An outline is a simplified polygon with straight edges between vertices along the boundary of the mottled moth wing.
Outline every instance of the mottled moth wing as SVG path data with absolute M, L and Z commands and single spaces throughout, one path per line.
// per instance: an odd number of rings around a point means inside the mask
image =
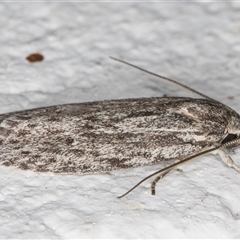
M 12 166 L 22 169 L 28 169 L 41 172 L 70 173 L 86 173 L 103 172 L 154 164 L 164 160 L 180 159 L 207 148 L 221 142 L 226 134 L 229 123 L 228 117 L 230 110 L 217 102 L 209 100 L 186 98 L 174 98 L 147 98 L 105 101 L 63 105 L 36 109 L 0 115 L 0 136 L 1 140 L 0 157 L 0 165 Z

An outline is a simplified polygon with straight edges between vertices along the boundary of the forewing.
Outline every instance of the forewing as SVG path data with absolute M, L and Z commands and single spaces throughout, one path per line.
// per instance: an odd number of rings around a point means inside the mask
M 186 98 L 145 98 L 141 99 L 132 99 L 73 104 L 31 110 L 0 115 L 0 135 L 1 139 L 0 164 L 7 166 L 13 166 L 23 169 L 29 169 L 34 171 L 66 173 L 84 173 L 103 172 L 122 169 L 154 164 L 165 160 L 180 159 L 209 147 L 221 140 L 227 124 L 226 118 L 222 117 L 226 113 L 218 107 L 217 103 L 211 101 Z

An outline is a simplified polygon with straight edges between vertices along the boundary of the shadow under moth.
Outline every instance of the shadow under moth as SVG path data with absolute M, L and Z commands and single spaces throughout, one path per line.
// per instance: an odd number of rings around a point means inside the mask
M 208 153 L 218 153 L 226 164 L 240 172 L 240 169 L 226 153 L 226 149 L 239 145 L 240 139 L 240 115 L 229 107 L 201 93 L 171 79 L 153 73 L 121 60 L 114 59 L 181 86 L 199 95 L 200 99 L 181 97 L 160 97 L 101 101 L 53 106 L 9 113 L 0 115 L 0 164 L 30 171 L 75 174 L 88 174 L 120 170 L 155 164 L 163 161 L 174 160 L 175 163 L 148 176 L 120 197 L 124 196 L 150 177 L 157 176 L 150 186 L 154 195 L 156 182 L 177 166 L 190 160 Z

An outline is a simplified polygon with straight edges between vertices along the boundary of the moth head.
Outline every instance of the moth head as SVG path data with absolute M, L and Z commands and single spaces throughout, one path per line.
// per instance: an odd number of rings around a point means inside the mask
M 231 116 L 228 120 L 228 124 L 226 134 L 221 142 L 222 145 L 225 145 L 225 147 L 232 147 L 240 145 L 240 117 L 237 113 L 232 115 Z

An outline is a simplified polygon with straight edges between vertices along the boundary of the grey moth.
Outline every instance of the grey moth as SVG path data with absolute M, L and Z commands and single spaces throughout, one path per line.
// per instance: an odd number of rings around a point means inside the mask
M 199 99 L 183 97 L 164 97 L 112 100 L 60 105 L 9 113 L 0 115 L 0 165 L 39 172 L 46 172 L 74 174 L 88 174 L 121 170 L 154 164 L 175 159 L 175 163 L 150 175 L 120 197 L 124 196 L 149 177 L 157 176 L 152 184 L 152 194 L 155 194 L 155 185 L 157 181 L 175 167 L 198 156 L 212 152 L 219 153 L 223 161 L 229 166 L 240 172 L 240 169 L 227 154 L 225 150 L 239 145 L 240 133 L 240 115 L 229 107 L 190 88 L 175 81 L 147 71 L 123 61 L 114 59 L 182 86 L 199 95 Z

